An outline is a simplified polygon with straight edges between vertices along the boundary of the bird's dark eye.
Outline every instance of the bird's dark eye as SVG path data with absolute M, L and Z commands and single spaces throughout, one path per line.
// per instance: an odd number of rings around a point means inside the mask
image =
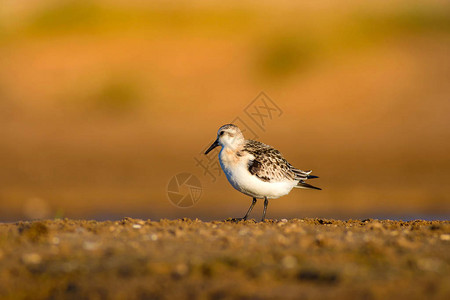
M 221 137 L 224 133 L 224 131 L 221 131 L 219 134 Z

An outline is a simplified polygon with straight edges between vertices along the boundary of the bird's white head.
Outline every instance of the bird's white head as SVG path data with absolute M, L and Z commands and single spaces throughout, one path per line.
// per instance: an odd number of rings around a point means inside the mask
M 205 154 L 207 154 L 216 147 L 220 145 L 220 146 L 234 150 L 235 150 L 244 144 L 245 139 L 240 129 L 236 125 L 232 124 L 226 124 L 219 128 L 217 135 L 217 138 L 213 144 L 206 150 Z

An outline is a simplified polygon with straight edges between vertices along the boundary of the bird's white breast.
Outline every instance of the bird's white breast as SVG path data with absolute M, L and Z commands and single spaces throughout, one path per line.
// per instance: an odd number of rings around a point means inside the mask
M 219 160 L 222 168 L 230 184 L 237 190 L 252 197 L 274 199 L 288 194 L 298 182 L 294 180 L 287 179 L 282 181 L 274 182 L 270 182 L 264 181 L 249 172 L 248 165 L 249 160 L 254 158 L 251 154 L 245 153 L 241 156 L 237 156 L 235 151 L 223 147 L 219 154 Z

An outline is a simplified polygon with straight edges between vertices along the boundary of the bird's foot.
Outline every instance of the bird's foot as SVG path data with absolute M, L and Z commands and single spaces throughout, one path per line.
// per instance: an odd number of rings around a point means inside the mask
M 232 222 L 236 223 L 244 220 L 242 219 L 244 218 L 228 218 L 223 221 L 225 222 Z
M 236 223 L 240 222 L 244 222 L 248 220 L 252 220 L 247 218 L 243 217 L 245 218 L 229 218 L 224 221 L 228 222 L 232 222 Z
M 236 222 L 237 223 L 238 222 L 245 221 L 248 219 L 246 218 L 232 218 L 231 220 L 232 222 Z
M 267 219 L 265 218 L 261 220 L 261 223 L 275 223 L 278 222 L 274 219 Z

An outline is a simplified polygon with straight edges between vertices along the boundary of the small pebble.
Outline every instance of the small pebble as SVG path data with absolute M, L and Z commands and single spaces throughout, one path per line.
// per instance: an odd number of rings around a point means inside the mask
M 27 253 L 22 256 L 22 260 L 25 264 L 34 265 L 41 263 L 42 259 L 42 258 L 39 254 L 35 253 Z
M 441 234 L 440 237 L 441 240 L 446 241 L 450 241 L 450 234 Z
M 249 232 L 250 231 L 246 229 L 243 229 L 239 230 L 238 234 L 242 236 L 247 235 Z
M 418 267 L 424 271 L 428 271 L 437 272 L 442 264 L 440 260 L 432 258 L 422 258 L 424 259 L 419 259 L 417 262 Z
M 92 251 L 98 249 L 99 245 L 99 243 L 95 242 L 91 242 L 87 241 L 83 243 L 83 247 L 85 250 Z
M 182 263 L 181 263 L 177 265 L 176 264 L 175 271 L 174 269 L 176 275 L 181 276 L 183 276 L 187 274 L 189 270 L 188 266 L 186 264 Z
M 297 259 L 293 256 L 289 255 L 283 258 L 281 264 L 282 262 L 283 267 L 287 269 L 292 269 L 296 267 L 298 262 L 297 263 Z

